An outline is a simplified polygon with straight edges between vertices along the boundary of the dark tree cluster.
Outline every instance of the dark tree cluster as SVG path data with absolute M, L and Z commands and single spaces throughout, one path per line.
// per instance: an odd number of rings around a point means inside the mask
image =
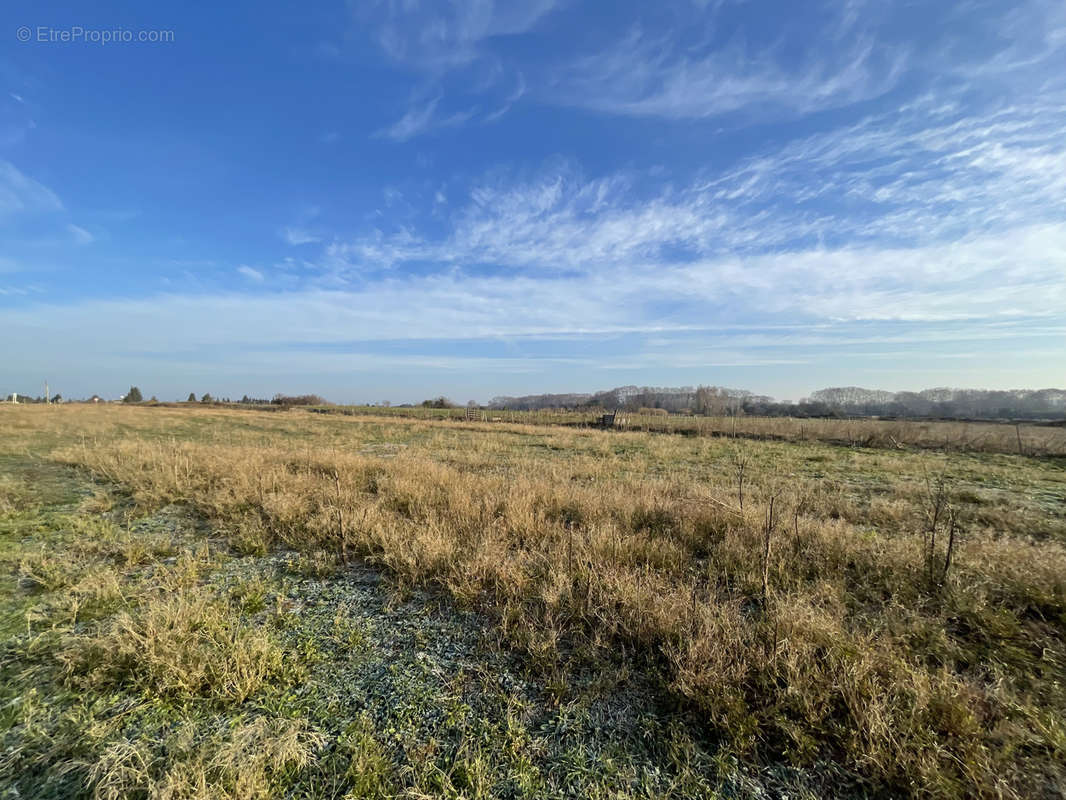
M 272 405 L 287 406 L 314 406 L 329 405 L 328 401 L 321 397 L 313 394 L 294 396 L 283 395 L 279 393 L 270 401 Z

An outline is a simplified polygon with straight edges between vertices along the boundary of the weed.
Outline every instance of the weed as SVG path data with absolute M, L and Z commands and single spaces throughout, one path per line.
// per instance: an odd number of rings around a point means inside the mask
M 309 578 L 327 578 L 333 576 L 339 570 L 336 553 L 324 550 L 314 550 L 289 558 L 288 567 L 295 574 Z
M 349 798 L 382 798 L 399 794 L 397 781 L 392 762 L 374 735 L 374 725 L 365 713 L 355 721 L 349 724 L 338 739 L 338 745 L 348 760 L 346 776 L 350 784 Z
M 230 598 L 237 603 L 242 613 L 253 615 L 265 609 L 267 604 L 268 586 L 260 576 L 256 575 L 238 581 L 229 590 Z

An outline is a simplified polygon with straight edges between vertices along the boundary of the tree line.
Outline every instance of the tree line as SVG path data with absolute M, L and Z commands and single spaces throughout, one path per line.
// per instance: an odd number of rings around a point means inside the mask
M 892 392 L 854 387 L 835 387 L 818 390 L 797 402 L 780 401 L 745 390 L 714 386 L 682 387 L 641 387 L 629 385 L 593 393 L 538 394 L 518 397 L 500 396 L 490 401 L 490 408 L 511 410 L 592 409 L 635 412 L 654 409 L 660 412 L 722 416 L 742 414 L 768 416 L 865 416 L 921 418 L 990 419 L 1060 419 L 1066 417 L 1066 389 L 1013 390 L 960 389 L 943 387 L 914 392 Z
M 592 393 L 548 393 L 515 397 L 498 395 L 489 402 L 488 408 L 514 411 L 601 409 L 605 411 L 619 411 L 727 416 L 738 415 L 815 417 L 862 416 L 913 418 L 986 419 L 1066 419 L 1066 390 L 1053 388 L 1034 390 L 1022 389 L 1008 390 L 962 389 L 943 387 L 913 392 L 892 392 L 853 386 L 823 388 L 796 402 L 781 401 L 745 390 L 718 386 L 658 387 L 628 385 Z M 245 405 L 276 406 L 323 406 L 332 404 L 316 394 L 288 395 L 277 393 L 271 399 L 243 396 L 237 403 Z M 189 393 L 186 403 L 232 403 L 231 399 Z M 422 407 L 442 409 L 456 407 L 447 397 L 439 396 L 420 403 Z M 144 403 L 143 392 L 136 386 L 132 386 L 121 400 L 126 403 Z M 18 394 L 18 403 L 44 403 L 46 398 Z M 58 393 L 49 401 L 60 402 L 62 397 Z M 11 403 L 13 394 L 4 399 Z M 154 396 L 148 402 L 158 402 Z

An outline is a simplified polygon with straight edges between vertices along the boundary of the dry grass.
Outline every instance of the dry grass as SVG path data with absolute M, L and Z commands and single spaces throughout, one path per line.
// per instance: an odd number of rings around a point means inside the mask
M 28 438 L 84 441 L 54 454 L 126 487 L 145 508 L 187 500 L 227 529 L 242 552 L 262 552 L 280 544 L 304 551 L 300 568 L 315 574 L 346 558 L 366 558 L 384 565 L 403 581 L 441 587 L 459 602 L 493 610 L 504 633 L 548 673 L 564 658 L 633 659 L 660 673 L 680 702 L 699 710 L 709 730 L 745 758 L 783 757 L 800 765 L 831 757 L 861 772 L 878 791 L 936 797 L 1053 795 L 1066 791 L 1066 521 L 1056 506 L 1064 498 L 1061 466 L 1019 457 L 852 451 L 808 444 L 746 442 L 743 510 L 737 493 L 735 442 L 497 425 L 486 426 L 285 414 L 255 417 L 241 412 L 128 409 L 67 409 L 11 414 L 6 418 Z M 210 675 L 217 642 L 227 651 L 235 634 L 208 601 L 161 599 L 70 650 L 71 674 L 87 681 L 111 680 L 116 669 L 155 690 L 197 693 L 221 683 Z M 928 578 L 929 481 L 942 477 L 960 536 L 949 569 L 934 586 Z M 252 663 L 225 667 L 243 679 L 218 691 L 239 698 L 273 669 L 269 647 L 240 642 Z
M 223 703 L 240 703 L 258 690 L 265 680 L 283 675 L 281 651 L 265 632 L 242 623 L 225 602 L 205 590 L 188 589 L 179 593 L 162 593 L 141 602 L 135 609 L 115 615 L 97 632 L 70 635 L 57 657 L 65 666 L 70 683 L 77 688 L 135 687 L 157 696 L 208 697 Z
M 160 758 L 149 742 L 124 740 L 112 743 L 90 769 L 89 776 L 96 800 L 122 800 L 133 797 L 148 797 L 163 800 L 213 800 L 220 797 L 238 800 L 256 800 L 274 797 L 275 774 L 300 769 L 314 760 L 314 753 L 323 743 L 322 737 L 309 729 L 302 721 L 260 718 L 207 731 L 193 725 L 184 725 L 165 742 L 166 761 Z
M 798 442 L 818 442 L 893 449 L 912 448 L 1019 454 L 1033 456 L 1066 455 L 1066 428 L 1030 423 L 1017 424 L 993 422 L 808 418 L 741 416 L 704 417 L 689 415 L 671 415 L 662 409 L 641 409 L 635 413 L 624 413 L 627 430 L 699 436 L 741 438 Z M 487 419 L 511 424 L 550 425 L 587 428 L 599 425 L 601 411 L 513 411 L 491 410 L 484 413 Z M 462 420 L 466 409 L 385 408 L 381 407 L 333 407 L 318 409 L 320 413 L 345 414 L 426 420 Z
M 248 699 L 289 685 L 301 667 L 286 663 L 272 628 L 251 616 L 265 607 L 265 588 L 250 580 L 237 591 L 225 592 L 205 581 L 220 560 L 206 542 L 187 539 L 175 528 L 153 532 L 121 526 L 108 517 L 39 508 L 50 487 L 35 486 L 35 477 L 48 471 L 30 468 L 21 480 L 11 479 L 18 505 L 0 515 L 0 563 L 12 571 L 0 609 L 4 635 L 0 641 L 3 701 L 0 705 L 0 786 L 11 797 L 182 798 L 264 798 L 276 796 L 278 784 L 311 763 L 324 738 L 304 722 L 249 712 Z M 98 497 L 80 506 L 100 505 Z

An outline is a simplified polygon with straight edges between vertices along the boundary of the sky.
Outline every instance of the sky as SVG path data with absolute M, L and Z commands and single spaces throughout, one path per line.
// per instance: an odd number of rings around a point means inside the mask
M 5 11 L 0 41 L 0 392 L 43 393 L 43 382 L 68 397 L 118 396 L 135 383 L 148 398 L 316 393 L 338 402 L 416 402 L 442 393 L 461 403 L 504 394 L 597 390 L 619 385 L 724 385 L 793 400 L 823 386 L 1033 388 L 1066 385 L 1066 4 L 1058 0 L 928 2 L 703 0 L 644 2 L 386 0 L 382 2 L 42 3 Z

